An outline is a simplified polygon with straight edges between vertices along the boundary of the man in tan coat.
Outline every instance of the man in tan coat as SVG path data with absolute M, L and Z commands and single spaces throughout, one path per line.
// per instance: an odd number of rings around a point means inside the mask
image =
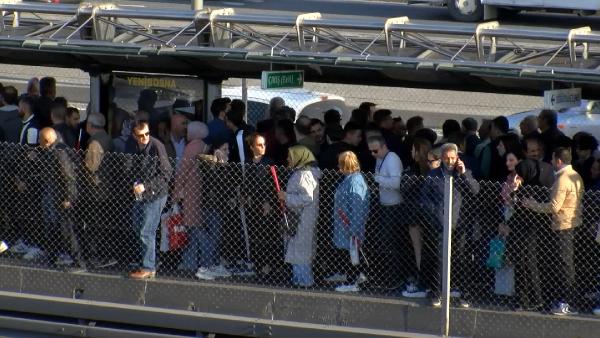
M 552 154 L 552 164 L 556 173 L 556 180 L 551 190 L 550 199 L 548 203 L 539 203 L 532 199 L 523 200 L 523 206 L 539 213 L 547 213 L 552 215 L 551 229 L 554 235 L 552 241 L 554 245 L 549 253 L 556 255 L 555 260 L 558 264 L 558 272 L 556 280 L 561 285 L 557 289 L 556 300 L 556 306 L 552 312 L 557 315 L 566 315 L 575 313 L 569 306 L 569 302 L 572 302 L 575 284 L 574 250 L 573 248 L 574 228 L 581 224 L 582 200 L 584 193 L 584 187 L 582 178 L 571 166 L 572 155 L 569 148 L 557 148 Z

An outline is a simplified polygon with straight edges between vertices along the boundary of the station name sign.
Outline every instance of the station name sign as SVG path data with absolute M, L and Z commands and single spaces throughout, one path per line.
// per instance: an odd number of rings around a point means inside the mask
M 129 86 L 149 88 L 155 88 L 176 89 L 176 83 L 173 78 L 163 77 L 145 77 L 127 76 L 127 81 Z
M 581 88 L 568 88 L 570 89 L 548 90 L 544 92 L 544 108 L 548 109 L 559 110 L 573 107 L 577 107 L 581 105 L 582 95 Z
M 261 89 L 272 89 L 295 88 L 302 88 L 304 83 L 304 71 L 263 71 L 261 77 Z

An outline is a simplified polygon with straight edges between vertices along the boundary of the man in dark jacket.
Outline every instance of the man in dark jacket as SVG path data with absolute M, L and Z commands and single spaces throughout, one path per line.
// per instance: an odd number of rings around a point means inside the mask
M 40 97 L 36 99 L 34 107 L 33 106 L 34 113 L 42 128 L 43 127 L 48 127 L 52 125 L 52 122 L 50 113 L 54 100 L 56 96 L 56 82 L 55 78 L 51 77 L 45 77 L 40 80 Z
M 230 162 L 243 164 L 252 162 L 253 154 L 248 143 L 245 140 L 247 136 L 254 132 L 254 128 L 245 122 L 246 107 L 243 101 L 235 99 L 231 103 L 231 109 L 226 116 L 226 123 L 228 127 L 234 134 L 229 143 L 230 149 Z M 245 262 L 234 269 L 233 273 L 237 275 L 242 275 L 249 276 L 254 274 L 253 264 L 250 260 L 249 254 L 250 254 L 248 231 L 244 206 L 239 209 L 239 222 L 242 226 L 242 232 L 244 235 L 244 244 L 246 249 Z M 246 175 L 244 170 L 245 166 L 237 166 L 233 168 L 234 181 L 236 186 L 236 198 L 239 202 L 246 199 L 245 193 L 240 188 L 245 180 Z M 239 242 L 237 248 L 232 255 L 242 260 L 244 255 L 240 250 L 242 246 Z M 238 222 L 237 215 L 234 222 Z M 226 233 L 225 236 L 234 236 Z
M 22 122 L 19 115 L 18 98 L 18 92 L 16 88 L 12 86 L 6 86 L 0 99 L 0 130 L 2 130 L 5 137 L 5 141 L 11 143 L 19 143 L 20 139 L 19 139 Z
M 338 156 L 345 151 L 351 151 L 358 155 L 358 146 L 362 140 L 362 128 L 357 122 L 349 121 L 344 128 L 344 136 L 342 140 L 329 146 L 319 157 L 319 165 L 321 169 L 325 169 L 337 171 L 338 169 Z
M 552 154 L 555 148 L 562 147 L 571 147 L 572 140 L 566 136 L 558 129 L 557 112 L 553 110 L 543 109 L 538 116 L 538 124 L 541 132 L 540 136 L 545 148 L 544 162 L 550 163 L 552 159 Z
M 463 252 L 466 239 L 464 226 L 460 226 L 464 221 L 460 215 L 464 200 L 467 196 L 478 194 L 480 189 L 479 183 L 473 178 L 472 174 L 458 156 L 458 147 L 452 143 L 447 143 L 441 146 L 441 154 L 442 166 L 429 172 L 427 181 L 423 188 L 421 199 L 430 223 L 434 227 L 429 231 L 437 232 L 438 242 L 438 271 L 441 277 L 443 247 L 444 213 L 444 193 L 445 177 L 454 177 L 453 192 L 451 227 L 456 230 L 455 239 L 453 243 L 453 257 L 457 260 L 453 266 L 464 268 L 465 261 L 459 260 L 464 257 Z M 441 305 L 441 278 L 438 278 L 438 283 L 432 286 L 433 304 L 436 308 Z M 456 288 L 453 292 L 458 298 L 463 297 L 460 301 L 461 307 L 468 307 L 467 296 L 463 294 Z M 457 278 L 454 284 L 458 287 L 466 286 L 465 278 Z
M 166 203 L 169 189 L 169 182 L 172 170 L 164 145 L 157 139 L 150 136 L 150 126 L 148 121 L 138 121 L 133 130 L 133 135 L 136 140 L 136 145 L 127 147 L 126 152 L 135 155 L 131 159 L 132 185 L 135 198 L 132 213 L 132 223 L 140 236 L 142 256 L 142 264 L 141 268 L 131 273 L 129 278 L 140 279 L 154 278 L 156 271 L 156 231 L 160 221 L 161 213 Z
M 58 135 L 60 140 L 66 145 L 71 148 L 75 147 L 76 140 L 76 136 L 72 128 L 67 125 L 65 121 L 67 113 L 67 109 L 63 105 L 59 103 L 53 103 L 51 110 L 52 128 L 56 131 Z
M 88 117 L 86 123 L 86 132 L 91 136 L 84 156 L 83 177 L 82 185 L 86 188 L 80 199 L 80 205 L 83 212 L 82 218 L 85 223 L 85 233 L 84 244 L 88 262 L 96 268 L 106 267 L 117 263 L 114 254 L 120 250 L 102 250 L 102 243 L 116 243 L 120 240 L 115 233 L 114 229 L 108 227 L 114 222 L 107 222 L 102 215 L 105 211 L 112 207 L 114 200 L 110 198 L 114 190 L 110 190 L 111 173 L 117 169 L 112 166 L 110 155 L 106 153 L 113 151 L 111 138 L 104 129 L 106 122 L 105 117 L 98 113 L 91 113 Z
M 60 243 L 55 242 L 56 233 L 62 234 L 62 242 L 68 242 L 70 254 L 74 261 L 71 272 L 80 272 L 85 271 L 86 265 L 82 258 L 77 231 L 72 219 L 72 209 L 77 197 L 76 175 L 73 162 L 72 151 L 63 143 L 59 142 L 57 132 L 52 128 L 45 128 L 40 131 L 40 144 L 41 152 L 37 154 L 38 168 L 44 174 L 40 176 L 41 181 L 42 205 L 46 237 L 44 241 L 44 249 L 48 254 L 48 261 L 68 265 L 60 259 Z M 59 232 L 56 228 L 57 224 L 61 228 Z
M 248 135 L 254 132 L 254 128 L 246 123 L 244 120 L 246 112 L 246 108 L 244 102 L 236 99 L 231 102 L 231 109 L 226 116 L 226 123 L 228 128 L 233 131 L 234 135 L 230 140 L 230 162 L 239 163 L 249 163 L 252 159 L 252 153 L 250 148 L 245 139 Z
M 27 96 L 25 96 L 20 99 L 18 104 L 19 108 L 18 114 L 22 121 L 21 129 L 20 130 L 19 143 L 22 145 L 36 146 L 39 145 L 39 130 L 41 129 L 39 121 L 35 117 L 33 111 L 34 103 L 35 103 L 34 99 Z

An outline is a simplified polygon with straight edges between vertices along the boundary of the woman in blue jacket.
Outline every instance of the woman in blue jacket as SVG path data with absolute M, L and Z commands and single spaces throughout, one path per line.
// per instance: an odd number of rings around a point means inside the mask
M 359 284 L 366 281 L 366 277 L 362 272 L 362 257 L 356 262 L 351 262 L 351 252 L 355 247 L 358 252 L 365 238 L 365 226 L 369 211 L 369 192 L 367 183 L 360 170 L 359 162 L 356 155 L 349 150 L 340 154 L 338 158 L 338 165 L 340 172 L 344 175 L 344 179 L 336 189 L 334 201 L 333 220 L 333 243 L 337 250 L 337 259 L 340 274 L 347 277 L 351 284 L 341 285 L 335 289 L 339 292 L 356 292 L 360 290 Z M 359 252 L 358 256 L 362 256 Z

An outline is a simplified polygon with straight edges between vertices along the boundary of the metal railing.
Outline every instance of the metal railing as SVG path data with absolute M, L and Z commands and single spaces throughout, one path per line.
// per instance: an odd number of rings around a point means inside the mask
M 0 24 L 0 40 L 7 44 L 44 50 L 78 45 L 97 48 L 127 47 L 128 52 L 144 55 L 161 55 L 184 56 L 191 54 L 219 56 L 224 59 L 270 60 L 274 62 L 299 61 L 313 63 L 324 62 L 342 66 L 431 68 L 436 70 L 497 72 L 501 70 L 514 77 L 539 78 L 569 81 L 591 81 L 598 78 L 597 66 L 599 34 L 586 27 L 577 27 L 573 29 L 524 28 L 504 26 L 497 22 L 475 24 L 415 22 L 406 17 L 356 22 L 352 20 L 323 18 L 320 13 L 310 13 L 292 16 L 241 14 L 229 9 L 195 11 L 175 10 L 133 9 L 112 4 L 94 5 L 87 4 L 51 6 L 9 2 L 0 4 L 0 10 L 3 14 Z

